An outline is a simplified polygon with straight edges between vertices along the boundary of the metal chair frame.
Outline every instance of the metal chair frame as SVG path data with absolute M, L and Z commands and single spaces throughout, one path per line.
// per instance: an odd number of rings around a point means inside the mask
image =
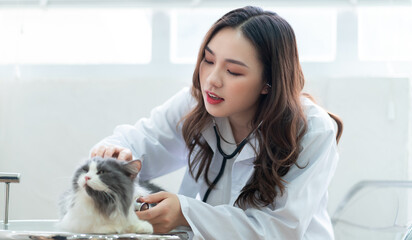
M 365 229 L 373 230 L 377 231 L 394 230 L 400 232 L 405 231 L 404 237 L 401 239 L 406 240 L 412 240 L 412 225 L 406 226 L 399 225 L 395 224 L 392 226 L 380 228 L 361 225 L 349 222 L 349 221 L 339 219 L 342 214 L 344 210 L 346 205 L 362 190 L 366 188 L 412 188 L 412 181 L 402 181 L 380 180 L 369 180 L 367 181 L 362 181 L 354 185 L 348 192 L 338 206 L 336 210 L 332 216 L 332 223 L 335 228 L 338 222 L 343 222 L 349 225 Z
M 9 203 L 10 189 L 10 183 L 19 183 L 20 181 L 20 173 L 8 173 L 0 172 L 0 182 L 4 182 L 6 187 L 5 196 L 5 207 L 4 222 L 3 222 L 6 226 L 8 223 Z

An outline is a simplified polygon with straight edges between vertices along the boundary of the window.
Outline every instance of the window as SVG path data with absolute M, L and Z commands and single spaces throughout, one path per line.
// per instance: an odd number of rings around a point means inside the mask
M 290 22 L 296 34 L 299 52 L 301 61 L 310 61 L 321 62 L 334 61 L 336 54 L 336 27 L 337 11 L 333 8 L 281 8 L 271 9 Z M 217 10 L 217 9 L 198 9 L 194 10 L 173 10 L 171 13 L 171 61 L 174 63 L 195 63 L 200 45 L 204 36 L 214 22 L 218 19 L 230 9 Z
M 183 9 L 179 10 L 171 10 L 171 16 L 171 62 L 173 63 L 190 64 L 195 63 L 202 40 L 208 30 L 209 30 L 213 23 L 226 13 L 228 9 L 187 9 Z
M 278 8 L 272 9 L 287 21 L 288 21 L 294 30 L 296 35 L 300 60 L 306 62 L 329 62 L 335 60 L 336 54 L 337 10 L 333 8 Z
M 359 59 L 365 61 L 408 61 L 412 60 L 412 7 L 402 6 L 404 7 L 370 7 L 360 8 L 358 12 L 359 24 L 358 29 Z
M 41 9 L 35 8 L 31 9 L 3 8 L 0 12 L 0 54 L 0 64 L 124 64 L 137 64 L 149 63 L 151 59 L 152 32 L 151 27 L 151 10 L 145 9 L 115 9 L 111 8 L 93 9 L 83 8 Z

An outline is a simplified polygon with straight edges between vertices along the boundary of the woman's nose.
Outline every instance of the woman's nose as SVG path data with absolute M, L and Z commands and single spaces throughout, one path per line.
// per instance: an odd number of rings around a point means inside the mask
M 214 68 L 207 77 L 207 80 L 210 85 L 217 88 L 221 88 L 223 85 L 223 80 L 221 70 L 218 68 Z

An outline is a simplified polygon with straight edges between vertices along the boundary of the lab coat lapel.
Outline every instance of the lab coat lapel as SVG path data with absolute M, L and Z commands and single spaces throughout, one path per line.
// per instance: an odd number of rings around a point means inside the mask
M 231 128 L 228 118 L 224 117 L 226 118 L 215 118 L 215 120 L 219 130 L 222 137 L 221 140 L 220 141 L 221 147 L 226 154 L 230 154 L 236 149 L 236 145 L 227 143 L 226 141 L 230 142 L 231 143 L 235 143 L 235 142 Z M 214 152 L 216 155 L 217 151 L 218 153 L 216 136 L 213 127 L 213 123 L 210 123 L 205 129 L 202 133 L 203 136 L 207 142 Z M 225 142 L 222 138 L 226 140 Z
M 250 139 L 236 158 L 232 170 L 232 184 L 230 204 L 233 205 L 240 193 L 242 188 L 245 186 L 251 177 L 254 171 L 253 163 L 255 158 L 255 152 L 254 147 L 258 152 L 258 142 L 253 133 L 249 139 Z M 234 139 L 231 128 L 230 124 L 227 118 L 215 118 L 216 123 L 219 127 L 220 133 L 226 140 L 233 143 Z M 213 123 L 208 124 L 210 125 L 201 133 L 211 148 L 214 152 L 214 154 L 218 154 L 217 143 L 215 134 L 213 128 Z M 236 149 L 236 145 L 229 144 L 222 140 L 221 141 L 221 146 L 224 151 L 228 154 L 232 153 Z
M 235 161 L 232 170 L 232 191 L 229 205 L 233 205 L 240 193 L 242 189 L 248 182 L 252 176 L 254 171 L 254 167 L 253 163 L 256 156 L 254 148 L 258 151 L 257 139 L 256 139 L 253 134 L 250 138 L 249 143 L 245 145 L 245 146 Z
M 255 149 L 257 153 L 259 150 L 258 140 L 256 139 L 255 134 L 252 134 L 249 138 L 249 140 L 240 153 L 235 162 L 247 161 L 248 160 L 253 162 L 256 155 L 254 148 Z
M 202 131 L 202 135 L 206 141 L 213 151 L 215 154 L 217 150 L 217 143 L 215 135 L 213 128 L 213 124 L 212 122 L 208 124 L 206 128 Z
M 235 151 L 236 147 L 236 146 L 235 142 L 230 123 L 228 119 L 229 118 L 216 118 L 216 122 L 221 138 L 220 142 L 221 146 L 221 147 L 225 153 L 229 155 L 233 153 Z

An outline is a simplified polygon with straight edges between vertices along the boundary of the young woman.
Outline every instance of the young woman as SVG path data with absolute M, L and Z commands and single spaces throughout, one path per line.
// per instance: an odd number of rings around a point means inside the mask
M 301 92 L 304 85 L 304 77 L 300 66 L 294 32 L 289 24 L 275 13 L 261 10 L 255 7 L 246 7 L 231 11 L 218 20 L 207 33 L 199 52 L 191 89 L 184 89 L 161 106 L 152 111 L 150 118 L 140 120 L 134 125 L 121 125 L 116 128 L 113 135 L 98 143 L 92 151 L 91 156 L 114 157 L 123 160 L 144 159 L 140 175 L 141 180 L 145 180 L 160 176 L 187 165 L 187 171 L 178 194 L 162 192 L 151 195 L 141 200 L 150 203 L 159 203 L 154 208 L 136 213 L 140 219 L 147 220 L 153 224 L 155 232 L 167 232 L 179 226 L 189 226 L 193 232 L 194 239 L 333 239 L 333 229 L 327 212 L 328 186 L 334 173 L 338 159 L 337 142 L 341 134 L 342 124 L 339 118 L 324 111 Z M 331 116 L 337 121 L 337 130 Z

